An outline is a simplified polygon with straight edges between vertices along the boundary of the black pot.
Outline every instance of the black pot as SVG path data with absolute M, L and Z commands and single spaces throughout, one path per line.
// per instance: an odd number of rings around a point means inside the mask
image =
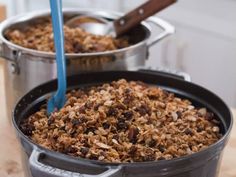
M 206 149 L 196 153 L 175 159 L 152 162 L 122 163 L 107 163 L 99 161 L 82 159 L 73 157 L 56 152 L 48 150 L 34 143 L 22 133 L 19 127 L 20 122 L 31 114 L 39 109 L 39 106 L 45 103 L 45 98 L 52 92 L 56 90 L 57 86 L 56 80 L 47 83 L 37 87 L 22 97 L 15 107 L 13 114 L 13 123 L 22 146 L 26 154 L 25 158 L 30 170 L 32 176 L 37 177 L 47 176 L 50 177 L 64 177 L 68 176 L 83 177 L 107 177 L 114 176 L 125 177 L 217 177 L 223 149 L 229 137 L 229 134 L 232 127 L 232 116 L 230 110 L 224 102 L 217 96 L 211 92 L 199 86 L 172 75 L 159 72 L 135 71 L 112 71 L 110 72 L 87 73 L 68 77 L 68 89 L 77 88 L 82 86 L 100 84 L 104 82 L 108 82 L 122 78 L 129 80 L 140 80 L 146 83 L 160 86 L 169 91 L 174 92 L 177 96 L 186 98 L 192 101 L 195 106 L 205 107 L 215 114 L 220 123 L 221 132 L 223 136 L 220 140 Z

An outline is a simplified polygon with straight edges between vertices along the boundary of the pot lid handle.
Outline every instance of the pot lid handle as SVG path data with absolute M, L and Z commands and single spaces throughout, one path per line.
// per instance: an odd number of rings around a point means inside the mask
M 112 176 L 113 177 L 117 176 L 122 176 L 121 174 L 122 170 L 122 166 L 116 166 L 108 167 L 107 170 L 99 174 L 94 175 L 88 174 L 83 174 L 76 172 L 69 171 L 53 167 L 38 160 L 41 158 L 44 153 L 38 149 L 34 148 L 32 152 L 29 159 L 29 164 L 31 172 L 33 176 L 38 176 L 57 177 L 66 177 L 70 176 L 77 177 L 108 177 Z

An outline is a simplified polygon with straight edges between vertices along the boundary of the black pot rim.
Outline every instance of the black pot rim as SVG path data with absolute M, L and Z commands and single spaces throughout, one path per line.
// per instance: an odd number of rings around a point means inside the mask
M 20 130 L 15 120 L 14 110 L 21 100 L 27 93 L 16 103 L 14 108 L 12 112 L 12 122 L 16 130 L 20 135 L 22 137 L 27 140 L 27 142 L 31 145 L 33 150 L 38 149 L 43 153 L 53 155 L 51 156 L 56 157 L 59 159 L 67 159 L 75 161 L 80 161 L 86 163 L 103 166 L 146 166 L 156 164 L 154 165 L 165 164 L 170 164 L 178 162 L 187 160 L 191 158 L 195 158 L 208 152 L 216 148 L 219 144 L 223 144 L 225 139 L 228 137 L 232 129 L 233 123 L 233 119 L 232 112 L 224 101 L 218 96 L 214 93 L 207 89 L 201 86 L 191 82 L 191 83 L 186 81 L 180 80 L 181 82 L 188 83 L 197 87 L 202 90 L 204 90 L 208 92 L 219 99 L 225 106 L 229 111 L 231 119 L 230 118 L 230 123 L 226 131 L 222 137 L 216 142 L 207 147 L 207 148 L 189 155 L 187 155 L 180 157 L 174 158 L 169 160 L 165 160 L 149 161 L 145 162 L 119 163 L 105 162 L 97 160 L 92 160 L 84 158 L 71 156 L 69 155 L 54 151 L 41 146 L 35 143 Z M 35 89 L 43 85 L 45 85 L 51 82 L 56 80 L 55 78 L 54 80 L 44 83 L 34 88 Z M 136 71 L 122 71 L 120 72 L 134 73 L 138 71 Z M 103 73 L 109 73 L 115 71 L 106 71 Z

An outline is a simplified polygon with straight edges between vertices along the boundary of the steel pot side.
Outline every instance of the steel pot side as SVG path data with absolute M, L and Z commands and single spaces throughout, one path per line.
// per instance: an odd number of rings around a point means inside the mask
M 170 75 L 161 73 L 160 72 L 154 73 L 139 71 L 140 72 L 124 71 L 114 71 L 112 72 L 103 72 L 83 74 L 68 77 L 68 84 L 69 88 L 73 88 L 90 85 L 98 84 L 124 78 L 128 80 L 137 80 L 137 79 L 152 85 L 158 85 L 169 91 L 173 92 L 178 96 L 190 99 L 195 106 L 204 106 L 215 114 L 221 122 L 221 128 L 223 136 L 220 140 L 206 149 L 190 155 L 174 159 L 154 162 L 124 163 L 109 163 L 72 157 L 59 153 L 48 150 L 34 143 L 21 132 L 18 126 L 19 126 L 20 121 L 36 111 L 45 99 L 52 91 L 56 90 L 56 82 L 55 80 L 35 88 L 25 95 L 17 104 L 13 113 L 13 123 L 19 138 L 24 149 L 28 155 L 32 173 L 35 173 L 33 177 L 38 177 L 40 172 L 50 176 L 61 176 L 63 177 L 69 175 L 90 177 L 89 176 L 80 174 L 81 172 L 86 173 L 93 172 L 97 174 L 88 174 L 91 176 L 116 176 L 131 177 L 131 176 L 144 177 L 217 177 L 223 149 L 227 143 L 232 126 L 233 119 L 230 111 L 227 105 L 217 96 L 213 93 L 195 84 L 178 79 Z M 41 155 L 46 162 L 38 163 Z

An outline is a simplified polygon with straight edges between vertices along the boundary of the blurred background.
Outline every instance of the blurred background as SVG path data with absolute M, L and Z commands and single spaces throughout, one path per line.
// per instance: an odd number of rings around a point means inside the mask
M 157 15 L 168 21 L 176 27 L 176 34 L 154 46 L 150 51 L 150 57 L 146 64 L 155 67 L 163 67 L 183 71 L 189 73 L 192 78 L 192 81 L 208 88 L 220 96 L 232 107 L 236 107 L 236 19 L 236 0 L 180 0 L 174 5 Z M 104 0 L 64 0 L 63 3 L 64 7 L 73 7 L 106 9 L 123 12 L 126 12 L 144 2 L 144 0 L 131 0 L 127 1 L 123 0 L 114 0 L 110 1 Z M 18 14 L 36 10 L 45 9 L 49 8 L 48 0 L 0 0 L 0 4 L 4 4 L 7 10 L 6 15 L 10 17 Z M 1 8 L 1 12 L 5 11 Z

